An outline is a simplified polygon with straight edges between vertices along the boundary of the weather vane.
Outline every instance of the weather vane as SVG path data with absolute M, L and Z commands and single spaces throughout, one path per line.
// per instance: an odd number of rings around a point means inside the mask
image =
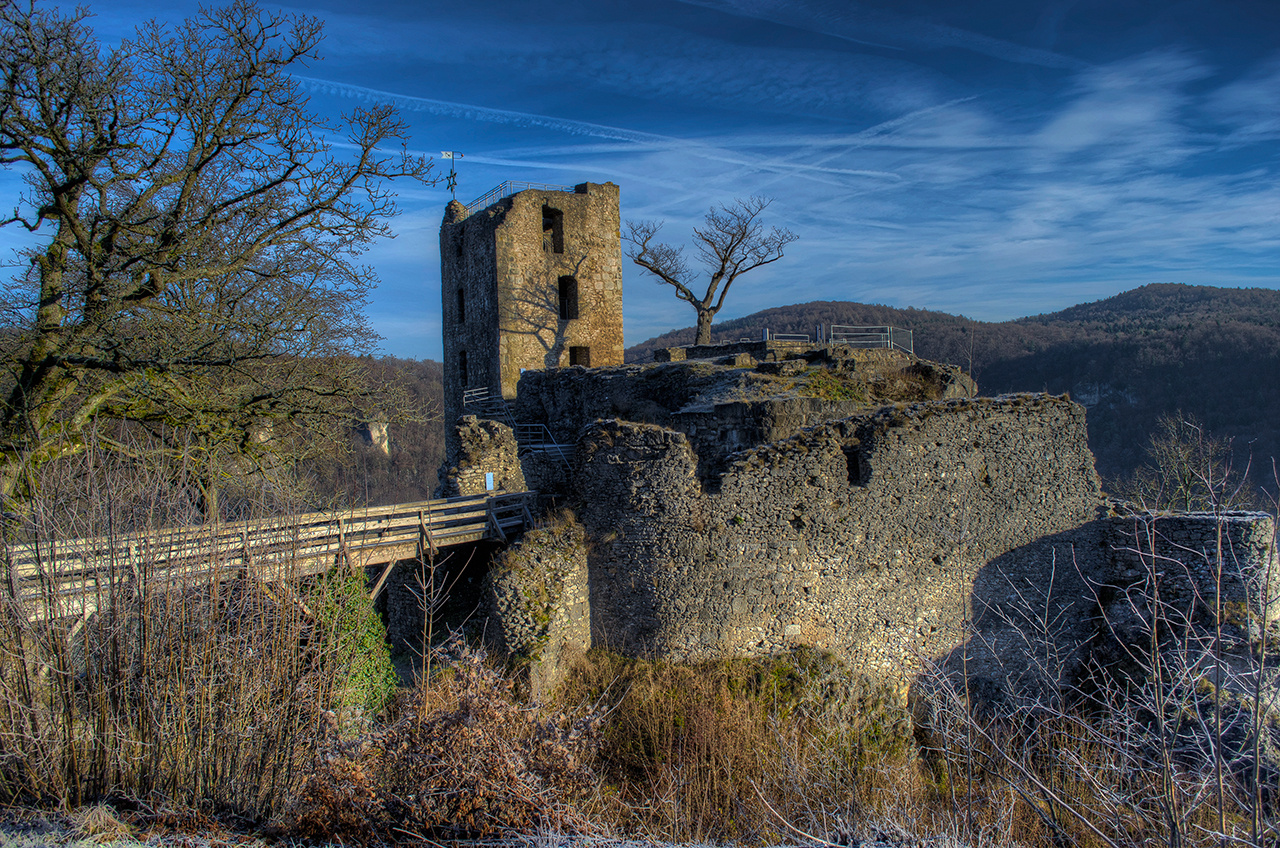
M 464 154 L 457 151 L 441 151 L 441 157 L 451 161 L 450 171 L 446 179 L 446 184 L 451 193 L 451 197 L 456 198 L 457 177 L 456 170 L 456 161 L 464 158 Z

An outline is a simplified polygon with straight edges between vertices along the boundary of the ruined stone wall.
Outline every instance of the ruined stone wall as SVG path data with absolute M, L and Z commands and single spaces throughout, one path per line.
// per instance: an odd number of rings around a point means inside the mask
M 805 397 L 697 402 L 699 373 L 682 363 L 645 369 L 635 366 L 590 371 L 528 372 L 522 377 L 521 392 L 514 411 L 520 421 L 546 423 L 560 443 L 573 443 L 582 429 L 598 419 L 616 418 L 671 427 L 688 435 L 699 462 L 699 473 L 705 480 L 719 474 L 729 454 L 792 435 L 805 427 L 865 410 L 867 404 L 857 401 L 828 401 Z
M 1280 585 L 1272 521 L 1264 515 L 1118 514 L 1101 496 L 1085 436 L 1083 408 L 1063 398 L 1024 395 L 895 405 L 798 430 L 786 438 L 738 451 L 715 480 L 706 479 L 691 436 L 670 427 L 611 419 L 587 424 L 577 444 L 575 468 L 561 481 L 577 504 L 590 550 L 574 541 L 559 555 L 542 540 L 514 554 L 490 604 L 491 623 L 512 652 L 539 660 L 533 676 L 551 680 L 566 651 L 594 644 L 628 653 L 682 660 L 771 654 L 802 644 L 836 651 L 873 679 L 905 686 L 927 665 L 968 676 L 974 693 L 989 701 L 1012 696 L 1050 697 L 1097 665 L 1122 661 L 1126 644 L 1148 639 L 1158 605 L 1164 634 L 1178 618 L 1200 638 L 1214 630 L 1216 586 L 1222 585 L 1224 639 L 1246 648 L 1280 612 Z M 465 438 L 474 469 L 510 466 L 514 444 L 501 438 Z M 579 375 L 563 374 L 551 386 L 577 385 Z M 671 390 L 679 372 L 653 375 Z M 1221 577 L 1216 568 L 1219 537 L 1224 553 Z M 714 427 L 734 426 L 730 414 Z
M 724 655 L 764 655 L 801 643 L 844 653 L 867 673 L 896 681 L 911 677 L 918 656 L 940 656 L 963 640 L 976 578 L 991 560 L 1042 538 L 1076 529 L 1094 519 L 1102 500 L 1086 441 L 1083 409 L 1063 398 L 1016 396 L 1007 398 L 936 402 L 883 410 L 813 427 L 784 440 L 740 453 L 712 494 L 701 484 L 688 436 L 662 427 L 611 421 L 589 426 L 579 443 L 581 518 L 594 542 L 590 562 L 593 642 L 622 650 L 692 660 Z M 1012 581 L 1038 576 L 1034 562 L 1026 575 L 1009 575 Z
M 706 359 L 715 359 L 742 354 L 746 354 L 758 361 L 778 361 L 810 348 L 813 343 L 804 341 L 770 340 L 758 339 L 702 345 L 690 345 L 668 348 L 660 348 L 653 351 L 653 359 L 657 362 L 663 362 Z
M 468 415 L 459 418 L 453 432 L 453 438 L 448 441 L 445 465 L 441 469 L 442 477 L 437 496 L 444 498 L 483 494 L 489 491 L 521 492 L 527 489 L 515 437 L 510 427 L 499 422 Z
M 599 369 L 524 373 L 513 410 L 517 421 L 546 424 L 561 443 L 573 443 L 581 429 L 597 419 L 610 418 L 663 425 L 687 434 L 699 461 L 699 476 L 708 481 L 717 481 L 729 457 L 738 451 L 786 438 L 807 427 L 859 413 L 874 404 L 865 394 L 861 400 L 805 396 L 805 388 L 787 391 L 814 373 L 834 374 L 852 378 L 869 393 L 872 385 L 909 374 L 912 379 L 936 384 L 937 397 L 971 396 L 977 392 L 972 380 L 955 369 L 922 361 L 894 351 L 857 349 L 840 345 L 797 350 L 795 359 L 757 361 L 745 352 L 726 359 L 744 359 L 735 363 L 682 361 L 643 366 L 634 365 Z M 741 389 L 731 385 L 752 374 L 778 377 L 765 391 L 753 391 L 749 379 Z
M 1152 661 L 1154 649 L 1168 662 L 1183 668 L 1243 658 L 1245 667 L 1266 626 L 1280 614 L 1280 564 L 1276 556 L 1273 519 L 1262 513 L 1229 513 L 1224 515 L 1127 513 L 1111 514 L 1066 531 L 1039 538 L 991 560 L 976 573 L 970 597 L 972 634 L 947 654 L 931 657 L 936 667 L 956 681 L 967 675 L 970 695 L 983 702 L 1017 701 L 1049 704 L 1065 689 L 1090 689 L 1100 668 L 1114 674 L 1145 673 L 1140 667 Z M 1217 554 L 1219 537 L 1222 541 L 1221 573 Z M 1221 608 L 1215 603 L 1218 585 L 1222 588 Z
M 546 691 L 554 687 L 568 666 L 567 655 L 587 650 L 591 644 L 588 587 L 587 547 L 583 528 L 566 515 L 528 533 L 494 562 L 487 584 L 486 607 L 492 625 L 485 634 L 501 651 L 530 663 L 531 677 L 535 690 Z
M 1106 519 L 1106 541 L 1114 560 L 1113 576 L 1099 590 L 1112 596 L 1102 599 L 1116 623 L 1141 609 L 1157 612 L 1169 626 L 1185 626 L 1201 629 L 1214 628 L 1220 609 L 1227 637 L 1243 645 L 1257 638 L 1263 628 L 1280 617 L 1280 565 L 1274 545 L 1274 525 L 1269 515 L 1253 512 L 1221 513 L 1136 513 Z M 1160 609 L 1152 607 L 1157 598 Z
M 496 386 L 500 383 L 498 344 L 499 308 L 497 282 L 496 230 L 503 220 L 500 206 L 466 218 L 464 205 L 453 200 L 448 206 L 440 233 L 444 409 L 447 426 L 462 413 L 462 393 L 465 388 Z M 462 374 L 464 356 L 466 375 Z

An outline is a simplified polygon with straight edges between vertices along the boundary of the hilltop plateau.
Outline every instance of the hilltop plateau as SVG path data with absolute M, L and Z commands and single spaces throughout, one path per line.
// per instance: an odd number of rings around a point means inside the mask
M 959 365 L 972 374 L 985 396 L 1015 391 L 1066 392 L 1088 409 L 1088 439 L 1102 477 L 1112 481 L 1132 473 L 1144 460 L 1144 447 L 1160 416 L 1180 410 L 1199 419 L 1215 435 L 1233 439 L 1239 464 L 1252 457 L 1257 480 L 1270 477 L 1270 459 L 1280 453 L 1280 383 L 1272 375 L 1280 372 L 1280 290 L 1153 284 L 1096 302 L 997 324 L 930 310 L 827 301 L 777 307 L 718 324 L 713 330 L 716 340 L 759 336 L 762 327 L 778 333 L 812 333 L 818 324 L 892 325 L 914 330 L 915 351 L 921 358 Z M 625 351 L 628 362 L 648 361 L 653 350 L 692 342 L 694 329 L 684 327 L 643 342 Z

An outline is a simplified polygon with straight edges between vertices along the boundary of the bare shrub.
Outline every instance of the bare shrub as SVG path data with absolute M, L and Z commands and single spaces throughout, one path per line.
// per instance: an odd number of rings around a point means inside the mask
M 230 573 L 212 553 L 198 574 L 164 571 L 149 553 L 177 543 L 156 525 L 183 514 L 184 456 L 123 467 L 90 447 L 74 461 L 44 465 L 25 515 L 5 514 L 3 603 L 0 607 L 0 798 L 64 806 L 123 799 L 155 799 L 159 806 L 235 812 L 255 819 L 271 815 L 299 786 L 318 742 L 332 734 L 351 688 L 347 668 L 364 661 L 369 644 L 348 637 L 360 610 L 349 594 L 327 605 L 328 594 L 283 574 L 266 583 L 247 573 Z M 103 556 L 82 572 L 57 554 L 68 539 L 93 536 Z M 145 532 L 123 544 L 123 531 Z
M 1047 665 L 1038 670 L 1044 678 L 1060 682 L 1057 693 L 1004 693 L 998 704 L 982 699 L 963 674 L 937 667 L 926 677 L 922 732 L 933 766 L 948 777 L 956 819 L 971 837 L 978 837 L 986 799 L 991 793 L 1010 792 L 1023 825 L 1017 836 L 1028 844 L 1122 846 L 1271 845 L 1280 834 L 1280 727 L 1272 627 L 1240 603 L 1224 601 L 1229 574 L 1240 574 L 1235 552 L 1220 540 L 1216 550 L 1197 553 L 1180 547 L 1178 559 L 1158 553 L 1153 520 L 1138 520 L 1131 553 L 1142 568 L 1129 586 L 1092 585 L 1101 616 L 1090 662 L 1074 675 Z M 1052 663 L 1053 633 L 1035 629 L 1033 614 L 1013 622 L 1025 640 L 1025 657 Z M 1264 605 L 1273 594 L 1270 569 L 1262 568 L 1258 590 Z M 1219 540 L 1229 515 L 1218 511 Z
M 548 829 L 564 832 L 590 832 L 596 829 L 587 813 L 598 784 L 591 766 L 595 750 L 599 717 L 590 712 L 544 716 L 535 705 L 520 700 L 513 680 L 486 664 L 484 654 L 455 641 L 445 687 L 452 691 L 441 706 L 441 694 L 426 683 L 403 697 L 395 717 L 365 737 L 337 744 L 307 780 L 285 819 L 285 828 L 303 837 L 361 842 L 407 835 L 453 837 Z
M 1203 511 L 1238 509 L 1255 506 L 1259 493 L 1250 478 L 1251 466 L 1246 462 L 1242 470 L 1236 463 L 1236 450 L 1232 440 L 1210 433 L 1202 422 L 1194 416 L 1180 411 L 1161 415 L 1144 448 L 1147 460 L 1128 477 L 1115 481 L 1114 485 L 1119 494 L 1149 509 Z

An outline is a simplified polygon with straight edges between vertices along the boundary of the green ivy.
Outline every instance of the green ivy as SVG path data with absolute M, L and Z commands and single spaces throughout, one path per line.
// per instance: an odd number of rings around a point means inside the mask
M 337 671 L 337 688 L 343 712 L 349 713 L 356 708 L 363 708 L 368 715 L 383 709 L 400 681 L 392 663 L 384 626 L 369 598 L 363 575 L 353 573 L 343 568 L 335 568 L 318 579 L 307 601 L 328 639 L 328 649 L 324 653 L 326 662 L 335 664 Z

